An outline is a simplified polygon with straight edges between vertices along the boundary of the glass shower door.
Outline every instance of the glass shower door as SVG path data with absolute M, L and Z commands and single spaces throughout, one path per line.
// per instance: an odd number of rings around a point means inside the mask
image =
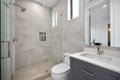
M 1 80 L 12 80 L 12 75 L 11 71 L 12 73 L 11 69 L 12 71 L 11 64 L 11 55 L 10 50 L 11 52 L 10 48 L 11 40 L 11 30 L 12 26 L 11 23 L 12 19 L 11 21 L 12 18 L 11 13 L 12 5 L 9 4 L 13 1 L 11 0 L 1 0 Z

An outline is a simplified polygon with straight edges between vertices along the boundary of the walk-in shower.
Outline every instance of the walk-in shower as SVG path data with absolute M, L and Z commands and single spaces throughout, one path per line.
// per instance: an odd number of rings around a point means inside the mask
M 61 32 L 60 27 L 53 28 L 52 25 L 52 10 L 51 8 L 46 6 L 44 1 L 46 1 L 47 0 L 43 0 L 43 2 L 41 3 L 37 1 L 33 0 L 16 0 L 14 5 L 18 7 L 15 7 L 15 37 L 17 40 L 15 43 L 15 80 L 45 80 L 50 77 L 51 69 L 52 67 L 61 61 Z M 25 11 L 24 13 L 19 12 L 20 8 L 22 12 Z M 41 33 L 46 33 L 44 34 L 39 34 Z M 45 34 L 45 38 L 44 36 Z
M 1 1 L 1 26 L 1 38 L 2 42 L 1 47 L 1 54 L 2 56 L 1 61 L 2 67 L 1 65 L 2 75 L 1 73 L 2 78 L 0 79 L 5 80 L 46 80 L 49 76 L 50 78 L 51 69 L 53 66 L 61 62 L 62 45 L 61 44 L 61 22 L 59 22 L 57 26 L 53 27 L 52 26 L 52 10 L 50 6 L 46 6 L 49 4 L 47 3 L 43 2 L 48 0 L 40 0 L 42 2 L 39 2 L 39 0 L 2 0 Z M 58 15 L 58 19 L 61 19 L 60 15 L 59 17 Z M 39 34 L 42 32 L 44 34 Z

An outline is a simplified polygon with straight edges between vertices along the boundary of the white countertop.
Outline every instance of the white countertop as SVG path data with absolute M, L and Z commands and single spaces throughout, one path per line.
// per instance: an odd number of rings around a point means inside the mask
M 100 55 L 100 56 L 112 58 L 112 60 L 110 61 L 105 61 L 97 59 L 93 59 L 82 56 L 82 54 L 86 54 L 84 53 L 96 55 L 95 53 L 84 51 L 86 52 L 83 52 L 72 54 L 69 56 L 71 57 L 79 59 L 92 64 L 105 68 L 115 72 L 120 73 L 120 57 L 115 57 L 102 54 L 104 55 Z

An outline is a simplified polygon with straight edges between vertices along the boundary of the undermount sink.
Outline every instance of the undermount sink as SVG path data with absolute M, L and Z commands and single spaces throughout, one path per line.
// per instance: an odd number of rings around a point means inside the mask
M 99 55 L 90 54 L 86 53 L 82 54 L 81 56 L 92 59 L 103 61 L 107 61 L 108 62 L 112 61 L 112 58 Z

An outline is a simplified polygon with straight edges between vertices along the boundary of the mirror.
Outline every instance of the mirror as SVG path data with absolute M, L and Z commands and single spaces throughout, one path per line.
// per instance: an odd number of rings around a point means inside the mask
M 120 30 L 120 25 L 118 21 L 117 22 L 118 18 L 120 22 L 120 0 L 86 0 L 85 3 L 85 45 L 95 46 L 96 45 L 104 46 L 109 47 L 120 47 L 120 31 L 117 30 Z

